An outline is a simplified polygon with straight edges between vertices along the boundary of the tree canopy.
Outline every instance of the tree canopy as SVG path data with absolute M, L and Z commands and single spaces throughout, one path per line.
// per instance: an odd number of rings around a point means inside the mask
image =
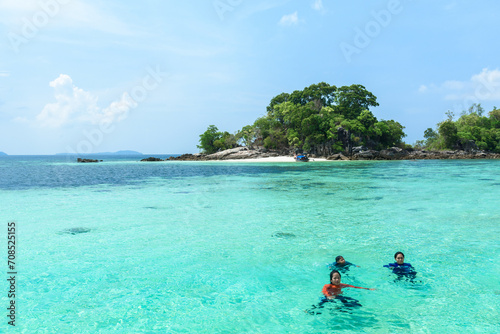
M 378 106 L 377 97 L 360 84 L 338 87 L 321 82 L 290 93 L 282 93 L 272 98 L 267 108 L 267 114 L 257 119 L 253 125 L 246 125 L 231 138 L 220 133 L 215 126 L 210 126 L 205 133 L 200 136 L 200 148 L 207 153 L 231 147 L 236 143 L 252 147 L 264 147 L 269 149 L 302 151 L 320 155 L 327 155 L 343 151 L 350 153 L 353 146 L 361 145 L 375 149 L 382 149 L 393 146 L 403 145 L 402 139 L 405 135 L 401 124 L 393 120 L 378 120 L 368 108 Z M 225 138 L 233 142 L 224 143 Z
M 227 132 L 220 132 L 215 125 L 210 125 L 206 131 L 200 136 L 200 145 L 197 145 L 204 153 L 209 154 L 215 153 L 219 151 L 228 149 L 233 148 L 237 146 L 235 136 Z
M 453 121 L 454 114 L 450 112 L 447 113 L 448 119 L 437 124 L 437 131 L 429 127 L 424 133 L 425 142 L 424 147 L 431 149 L 460 149 L 477 148 L 477 149 L 500 153 L 500 110 L 495 107 L 487 116 L 483 116 L 484 110 L 480 104 L 473 104 L 468 111 L 463 111 L 458 120 Z

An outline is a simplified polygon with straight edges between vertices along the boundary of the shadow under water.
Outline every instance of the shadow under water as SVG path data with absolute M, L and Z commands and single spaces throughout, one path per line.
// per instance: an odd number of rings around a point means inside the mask
M 78 234 L 87 233 L 91 231 L 91 229 L 90 228 L 82 227 L 73 227 L 75 228 L 71 228 L 65 229 L 59 232 L 59 234 L 69 234 L 74 235 Z
M 284 239 L 288 239 L 296 237 L 296 235 L 292 233 L 284 232 L 277 232 L 273 234 L 272 237 Z
M 337 296 L 337 298 L 329 300 L 323 297 L 318 304 L 313 306 L 305 312 L 311 315 L 323 317 L 323 323 L 331 330 L 341 331 L 342 330 L 352 330 L 361 331 L 362 328 L 373 328 L 378 322 L 378 321 L 373 313 L 363 310 L 360 302 L 354 298 L 342 296 Z

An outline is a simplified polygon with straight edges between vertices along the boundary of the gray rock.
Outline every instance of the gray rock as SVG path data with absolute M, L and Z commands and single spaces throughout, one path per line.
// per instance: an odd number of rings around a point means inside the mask
M 400 159 L 408 155 L 408 152 L 397 147 L 392 147 L 392 148 L 385 150 L 381 150 L 379 156 L 384 159 L 389 160 L 395 160 Z
M 141 162 L 147 162 L 154 161 L 152 162 L 160 161 L 164 161 L 160 158 L 153 157 L 149 157 L 147 158 L 141 159 Z
M 380 154 L 379 153 L 378 151 L 372 150 L 368 150 L 364 151 L 360 151 L 360 152 L 353 155 L 353 158 L 359 160 L 370 160 L 378 158 Z
M 339 154 L 335 154 L 327 157 L 326 159 L 329 160 L 349 160 L 349 158 L 340 153 Z

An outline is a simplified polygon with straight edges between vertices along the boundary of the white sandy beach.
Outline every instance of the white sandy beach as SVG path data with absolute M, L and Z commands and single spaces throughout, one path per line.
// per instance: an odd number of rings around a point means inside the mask
M 218 160 L 216 161 L 233 162 L 277 162 L 281 163 L 286 162 L 296 162 L 292 156 L 279 156 L 277 157 L 253 158 L 245 159 L 234 159 L 222 160 Z M 328 161 L 327 159 L 323 158 L 311 158 L 310 157 L 309 162 L 313 162 Z

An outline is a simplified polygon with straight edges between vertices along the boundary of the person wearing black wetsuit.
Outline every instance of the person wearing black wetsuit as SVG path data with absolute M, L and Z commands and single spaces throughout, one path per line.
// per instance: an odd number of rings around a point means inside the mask
M 397 262 L 386 265 L 383 266 L 392 269 L 392 272 L 398 276 L 398 280 L 405 278 L 413 279 L 415 278 L 417 273 L 414 268 L 410 263 L 405 263 L 404 260 L 404 254 L 401 252 L 396 252 L 394 256 L 394 257 L 396 261 Z
M 335 262 L 328 265 L 329 269 L 332 270 L 336 270 L 342 273 L 347 273 L 345 272 L 349 271 L 349 267 L 353 266 L 358 267 L 360 267 L 352 263 L 345 261 L 345 260 L 342 255 L 341 257 L 340 255 L 335 258 Z

